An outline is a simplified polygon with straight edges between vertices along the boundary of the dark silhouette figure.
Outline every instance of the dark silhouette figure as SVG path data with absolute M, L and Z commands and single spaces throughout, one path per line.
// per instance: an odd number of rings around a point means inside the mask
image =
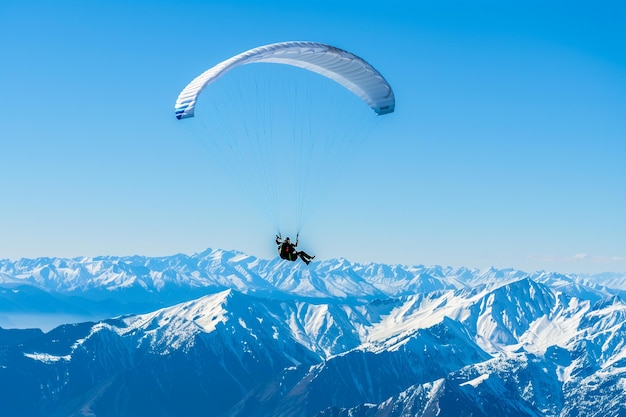
M 304 262 L 308 265 L 315 256 L 309 255 L 303 251 L 297 251 L 296 248 L 298 244 L 298 235 L 296 238 L 295 244 L 291 242 L 289 237 L 287 237 L 283 240 L 279 233 L 276 237 L 276 243 L 278 246 L 278 251 L 281 258 L 287 260 L 292 261 L 296 261 L 298 257 Z

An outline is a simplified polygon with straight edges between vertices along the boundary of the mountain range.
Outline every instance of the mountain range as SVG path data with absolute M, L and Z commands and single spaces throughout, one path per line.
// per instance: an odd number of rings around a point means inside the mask
M 342 258 L 310 263 L 263 260 L 235 251 L 209 250 L 199 254 L 162 257 L 43 258 L 0 261 L 0 311 L 3 315 L 65 313 L 107 315 L 106 319 L 61 325 L 50 330 L 0 328 L 0 409 L 4 416 L 326 416 L 359 417 L 426 416 L 626 416 L 626 273 L 583 276 L 524 271 L 352 263 Z

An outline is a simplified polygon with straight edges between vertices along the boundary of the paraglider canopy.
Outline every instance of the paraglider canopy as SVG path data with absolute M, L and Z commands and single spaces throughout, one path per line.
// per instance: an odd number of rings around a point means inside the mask
M 194 116 L 194 111 L 198 96 L 204 88 L 217 80 L 230 70 L 238 66 L 253 63 L 279 63 L 303 68 L 320 74 L 337 82 L 352 92 L 364 101 L 379 115 L 393 112 L 395 107 L 395 97 L 391 87 L 380 73 L 368 63 L 350 52 L 329 45 L 312 42 L 282 42 L 255 48 L 232 57 L 218 64 L 206 71 L 196 78 L 179 94 L 175 107 L 176 116 L 178 120 Z

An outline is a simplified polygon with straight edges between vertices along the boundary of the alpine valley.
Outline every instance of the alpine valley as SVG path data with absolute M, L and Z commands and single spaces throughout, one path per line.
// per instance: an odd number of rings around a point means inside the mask
M 235 251 L 208 250 L 203 253 L 154 258 L 146 257 L 51 258 L 0 260 L 0 317 L 9 322 L 17 317 L 89 317 L 93 320 L 21 329 L 5 324 L 0 329 L 0 414 L 5 417 L 106 416 L 361 417 L 436 416 L 626 416 L 626 273 L 583 276 L 543 272 L 372 264 L 359 264 L 340 259 L 310 263 L 263 260 Z

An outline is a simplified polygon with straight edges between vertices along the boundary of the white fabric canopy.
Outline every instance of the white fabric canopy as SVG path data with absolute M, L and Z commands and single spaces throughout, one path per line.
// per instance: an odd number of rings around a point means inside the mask
M 395 107 L 395 98 L 392 88 L 378 71 L 364 60 L 347 51 L 325 44 L 310 42 L 282 42 L 255 48 L 232 57 L 214 66 L 197 77 L 183 89 L 176 100 L 175 111 L 177 119 L 193 117 L 196 102 L 199 95 L 206 87 L 237 66 L 253 63 L 276 63 L 294 66 L 318 73 L 337 82 L 352 92 L 366 103 L 379 115 L 393 112 Z

